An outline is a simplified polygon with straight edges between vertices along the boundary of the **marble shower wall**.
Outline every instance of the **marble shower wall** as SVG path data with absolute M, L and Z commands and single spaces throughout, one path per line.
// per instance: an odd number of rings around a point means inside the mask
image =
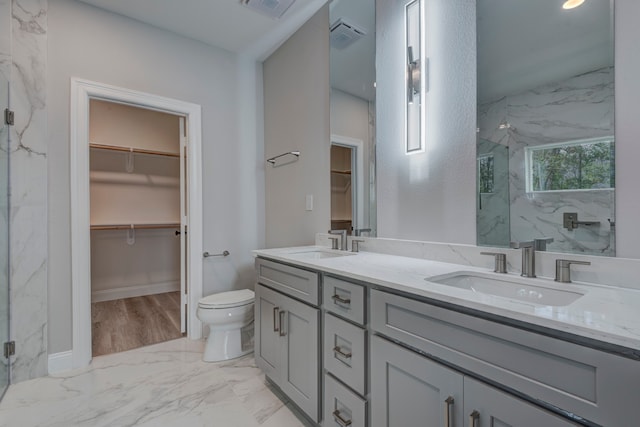
M 572 191 L 527 193 L 525 187 L 525 148 L 538 145 L 614 135 L 614 67 L 607 67 L 506 97 L 479 106 L 479 137 L 509 147 L 510 240 L 530 240 L 534 238 L 551 237 L 555 240 L 548 247 L 549 251 L 615 256 L 615 231 L 609 224 L 608 219 L 615 220 L 614 205 L 614 190 Z M 577 212 L 580 220 L 600 221 L 598 226 L 583 227 L 570 231 L 562 227 L 563 212 Z
M 16 342 L 16 354 L 13 361 L 13 383 L 47 374 L 47 146 L 46 142 L 47 120 L 46 108 L 47 0 L 12 0 L 12 67 L 10 88 L 11 94 L 11 107 L 15 112 L 15 123 L 10 132 L 11 170 L 11 202 L 10 217 L 11 235 L 10 239 L 11 257 L 10 262 L 12 313 L 12 337 Z

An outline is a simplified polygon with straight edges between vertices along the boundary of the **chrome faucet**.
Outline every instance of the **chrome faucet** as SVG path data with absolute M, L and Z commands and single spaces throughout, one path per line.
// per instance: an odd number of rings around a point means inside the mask
M 522 271 L 521 276 L 535 278 L 535 241 L 527 241 L 525 242 L 511 242 L 509 247 L 516 249 L 522 249 Z
M 329 234 L 338 235 L 340 236 L 340 249 L 346 251 L 347 249 L 347 230 L 329 230 L 328 232 Z

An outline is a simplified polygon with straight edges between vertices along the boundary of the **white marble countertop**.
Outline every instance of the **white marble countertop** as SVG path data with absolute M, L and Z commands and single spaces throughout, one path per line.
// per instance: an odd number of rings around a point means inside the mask
M 525 279 L 532 285 L 555 289 L 576 291 L 585 294 L 567 306 L 548 306 L 485 294 L 427 281 L 426 278 L 462 271 L 471 272 L 492 272 L 487 269 L 421 259 L 368 252 L 339 256 L 348 252 L 335 251 L 319 246 L 305 246 L 301 247 L 255 250 L 254 255 L 365 282 L 514 320 L 630 349 L 640 357 L 640 291 L 631 289 L 577 282 L 566 284 L 557 283 L 548 278 Z M 335 253 L 335 257 L 313 258 L 315 251 Z M 520 275 L 508 274 L 498 277 L 520 279 Z

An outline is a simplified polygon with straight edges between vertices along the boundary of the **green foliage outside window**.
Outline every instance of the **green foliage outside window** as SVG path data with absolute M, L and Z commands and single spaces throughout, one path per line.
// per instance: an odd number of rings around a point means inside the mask
M 478 158 L 479 189 L 479 193 L 494 193 L 494 159 L 493 155 L 489 155 Z
M 613 140 L 608 138 L 589 142 L 558 144 L 552 146 L 529 148 L 530 159 L 529 163 L 532 191 L 548 191 L 615 188 L 615 156 Z

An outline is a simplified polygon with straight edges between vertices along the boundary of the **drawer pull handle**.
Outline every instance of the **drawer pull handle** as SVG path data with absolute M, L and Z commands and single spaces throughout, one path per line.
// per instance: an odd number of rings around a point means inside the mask
M 351 299 L 349 298 L 343 298 L 338 295 L 334 294 L 331 298 L 336 302 L 343 304 L 348 305 L 351 303 Z
M 279 332 L 279 326 L 277 323 L 277 318 L 279 314 L 279 307 L 274 307 L 273 310 L 273 331 L 275 332 Z
M 337 423 L 344 427 L 348 427 L 352 424 L 352 420 L 345 420 L 341 415 L 339 410 L 335 410 L 332 414 L 334 418 Z
M 352 353 L 351 352 L 347 353 L 343 352 L 340 346 L 335 346 L 337 347 L 334 347 L 333 351 L 338 354 L 345 358 L 350 358 L 352 357 Z
M 469 427 L 476 427 L 477 423 L 478 420 L 479 422 L 480 413 L 476 410 L 474 410 L 470 413 L 469 418 Z
M 284 316 L 286 312 L 284 311 L 280 311 L 279 314 L 279 325 L 280 327 L 279 336 L 285 336 L 287 335 L 284 329 Z
M 454 402 L 454 398 L 452 396 L 448 396 L 445 400 L 446 407 L 445 405 L 445 427 L 451 427 L 451 409 L 453 406 Z

